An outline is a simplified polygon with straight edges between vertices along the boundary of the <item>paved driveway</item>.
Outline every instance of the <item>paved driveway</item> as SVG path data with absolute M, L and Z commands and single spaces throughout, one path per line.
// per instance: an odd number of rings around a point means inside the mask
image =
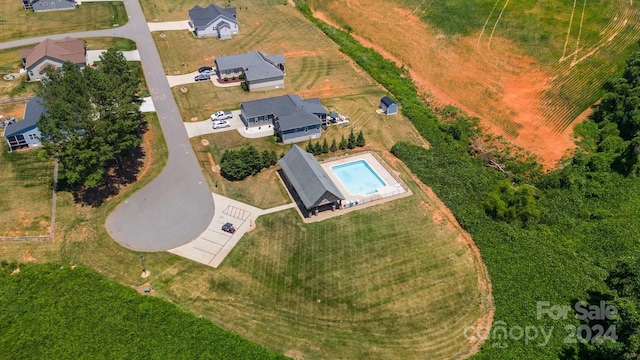
M 179 75 L 167 76 L 167 80 L 169 84 L 170 87 L 173 87 L 185 84 L 195 83 L 196 81 L 194 80 L 195 76 L 199 74 L 198 70 L 188 74 Z
M 188 20 L 182 20 L 184 21 L 162 22 L 151 22 L 147 24 L 149 29 L 151 32 L 160 31 L 166 31 L 185 30 L 189 30 L 191 29 L 188 23 Z
M 141 56 L 144 73 L 169 151 L 167 164 L 160 175 L 117 207 L 107 218 L 106 227 L 110 235 L 123 246 L 140 251 L 159 251 L 171 249 L 191 241 L 199 236 L 210 224 L 214 211 L 214 206 L 210 190 L 197 160 L 193 152 L 176 103 L 173 97 L 155 45 L 138 1 L 125 1 L 125 6 L 130 19 L 128 36 L 136 41 Z
M 296 203 L 292 203 L 269 209 L 263 210 L 252 206 L 214 193 L 211 193 L 216 204 L 216 210 L 212 220 L 206 230 L 198 237 L 192 241 L 179 247 L 167 251 L 172 253 L 212 267 L 217 268 L 245 233 L 251 230 L 255 227 L 255 222 L 258 216 L 296 207 Z M 221 230 L 221 226 L 228 222 L 232 223 L 237 231 L 233 234 L 229 234 Z
M 232 111 L 233 115 L 233 118 L 227 120 L 231 126 L 226 128 L 217 129 L 213 129 L 212 125 L 213 125 L 212 121 L 208 119 L 202 121 L 194 122 L 185 122 L 184 125 L 187 132 L 189 139 L 196 136 L 219 132 L 234 130 L 244 127 L 244 125 L 240 119 L 240 110 L 235 110 L 237 111 Z
M 86 52 L 87 64 L 93 64 L 98 61 L 100 57 L 106 50 L 87 50 Z M 123 55 L 127 61 L 141 61 L 140 55 L 138 50 L 134 50 L 130 51 L 122 51 Z

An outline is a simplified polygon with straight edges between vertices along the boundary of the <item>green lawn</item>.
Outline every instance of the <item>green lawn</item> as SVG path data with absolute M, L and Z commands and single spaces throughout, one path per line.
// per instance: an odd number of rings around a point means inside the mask
M 31 10 L 24 10 L 21 1 L 2 1 L 0 5 L 0 42 L 30 37 L 79 31 L 106 29 L 126 24 L 128 20 L 122 1 L 85 3 L 72 10 L 35 13 Z
M 37 155 L 38 149 L 25 150 L 9 153 L 6 142 L 4 142 L 0 154 L 0 181 L 1 185 L 0 190 L 0 236 L 28 236 L 49 235 L 52 202 L 53 161 L 42 161 Z
M 178 263 L 169 274 L 160 276 L 154 283 L 158 292 L 229 329 L 270 348 L 291 355 L 299 354 L 305 358 L 419 358 L 428 353 L 432 358 L 450 358 L 465 352 L 468 343 L 461 334 L 464 327 L 475 322 L 482 313 L 476 270 L 464 244 L 456 241 L 458 234 L 444 223 L 424 221 L 431 217 L 431 200 L 420 194 L 355 212 L 315 224 L 304 224 L 294 209 L 262 217 L 257 220 L 257 229 L 245 235 L 218 270 Z M 420 191 L 413 182 L 411 188 Z

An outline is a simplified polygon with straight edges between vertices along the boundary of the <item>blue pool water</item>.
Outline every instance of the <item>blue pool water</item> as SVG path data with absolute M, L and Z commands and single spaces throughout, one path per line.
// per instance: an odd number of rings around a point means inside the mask
M 362 194 L 374 194 L 378 188 L 386 186 L 385 182 L 381 179 L 365 160 L 360 160 L 348 163 L 331 167 L 332 170 L 351 195 Z

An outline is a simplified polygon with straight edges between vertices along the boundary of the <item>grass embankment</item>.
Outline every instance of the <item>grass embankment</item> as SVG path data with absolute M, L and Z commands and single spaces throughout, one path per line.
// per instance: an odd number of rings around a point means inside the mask
M 403 106 L 403 112 L 433 147 L 429 150 L 406 143 L 398 143 L 392 151 L 409 166 L 423 182 L 430 186 L 453 212 L 462 226 L 470 232 L 481 251 L 491 277 L 496 307 L 495 322 L 508 331 L 516 327 L 535 326 L 553 334 L 549 343 L 538 347 L 543 340 L 541 335 L 527 343 L 517 332 L 502 337 L 491 333 L 483 349 L 476 357 L 489 359 L 504 358 L 557 358 L 575 346 L 564 341 L 569 334 L 565 328 L 568 324 L 578 325 L 577 320 L 570 314 L 567 319 L 554 320 L 548 317 L 537 318 L 536 306 L 538 301 L 548 301 L 552 305 L 572 306 L 576 300 L 587 300 L 593 292 L 605 290 L 604 279 L 607 269 L 620 257 L 633 254 L 639 243 L 636 235 L 640 220 L 634 210 L 638 200 L 640 181 L 615 174 L 602 178 L 599 184 L 582 180 L 576 174 L 574 187 L 542 190 L 538 202 L 543 214 L 538 223 L 525 228 L 494 221 L 486 215 L 483 205 L 487 195 L 504 176 L 500 173 L 485 166 L 483 160 L 467 155 L 468 138 L 453 130 L 452 126 L 441 123 L 431 111 L 422 105 L 411 80 L 402 78 L 403 71 L 371 50 L 360 45 L 350 36 L 312 18 L 309 10 L 303 2 L 299 2 L 303 12 L 341 46 L 341 50 L 353 58 L 396 96 Z M 554 182 L 555 172 L 540 179 L 539 186 Z
M 112 28 L 117 25 L 121 26 L 127 23 L 128 18 L 122 1 L 85 3 L 72 10 L 36 13 L 31 10 L 25 10 L 20 1 L 2 1 L 0 5 L 0 42 L 30 37 L 81 31 L 95 30 Z
M 139 294 L 133 289 L 115 283 L 85 267 L 72 267 L 48 264 L 44 265 L 20 265 L 20 272 L 10 275 L 11 268 L 7 266 L 1 269 L 0 282 L 0 306 L 3 310 L 0 320 L 0 346 L 3 350 L 2 358 L 44 358 L 67 359 L 89 357 L 96 358 L 123 358 L 132 359 L 155 358 L 187 359 L 202 358 L 269 359 L 284 358 L 244 339 L 237 335 L 221 329 L 204 319 L 195 317 L 160 299 Z

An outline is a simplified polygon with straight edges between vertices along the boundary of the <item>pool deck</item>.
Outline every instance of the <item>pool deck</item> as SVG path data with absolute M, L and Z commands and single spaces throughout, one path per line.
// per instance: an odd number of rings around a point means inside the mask
M 400 183 L 393 177 L 374 155 L 368 152 L 367 152 L 320 163 L 321 167 L 325 170 L 329 177 L 334 183 L 345 197 L 345 202 L 358 202 L 371 201 L 371 197 L 376 194 L 351 194 L 343 184 L 342 182 L 331 168 L 336 166 L 350 163 L 361 160 L 364 160 L 385 184 L 387 189 L 398 189 L 404 191 L 401 187 Z
M 324 211 L 310 217 L 305 217 L 298 206 L 294 207 L 305 223 L 312 223 L 343 215 L 348 213 L 402 198 L 411 196 L 412 192 L 405 185 L 400 183 L 396 178 L 400 179 L 398 175 L 395 171 L 395 177 L 387 169 L 376 156 L 369 152 L 365 152 L 334 159 L 329 159 L 320 163 L 321 166 L 345 197 L 343 204 L 349 201 L 355 202 L 353 206 L 331 211 Z M 332 171 L 331 167 L 356 161 L 365 160 L 369 166 L 387 185 L 386 189 L 391 189 L 396 193 L 392 195 L 389 194 L 385 197 L 379 193 L 368 195 L 351 195 Z M 287 187 L 283 181 L 283 186 Z

